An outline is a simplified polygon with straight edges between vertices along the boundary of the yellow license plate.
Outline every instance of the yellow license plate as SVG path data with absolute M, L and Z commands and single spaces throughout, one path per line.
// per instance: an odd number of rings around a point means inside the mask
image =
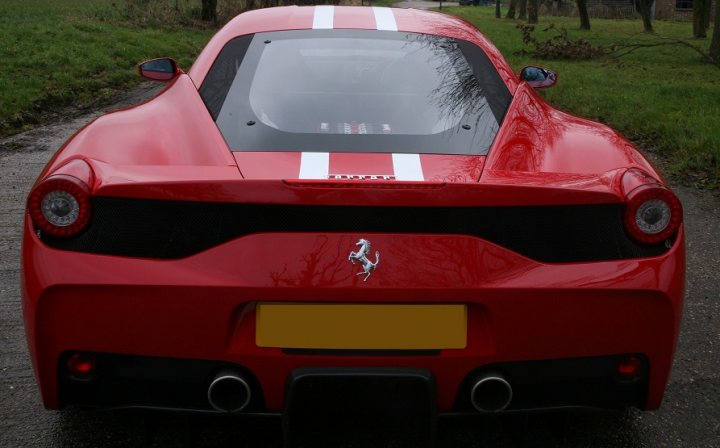
M 256 312 L 256 345 L 262 347 L 310 349 L 457 349 L 466 347 L 467 329 L 467 313 L 465 305 L 431 305 L 319 304 L 259 303 Z

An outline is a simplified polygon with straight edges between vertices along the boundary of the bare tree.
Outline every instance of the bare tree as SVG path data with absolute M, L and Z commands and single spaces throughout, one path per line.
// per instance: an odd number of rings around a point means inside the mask
M 522 20 L 526 20 L 527 18 L 527 0 L 519 0 L 519 6 L 518 4 L 519 10 L 518 15 L 518 19 Z
M 580 19 L 580 29 L 587 30 L 591 30 L 589 17 L 587 7 L 586 0 L 577 0 L 578 12 Z
M 706 13 L 705 3 L 707 2 L 710 3 L 710 0 L 693 0 L 693 36 L 697 38 L 706 38 L 706 29 L 705 25 L 706 19 L 705 15 Z
M 635 7 L 636 11 L 640 14 L 642 19 L 645 32 L 653 32 L 651 17 L 651 7 L 654 0 L 635 0 Z
M 713 34 L 709 51 L 709 56 L 716 64 L 720 65 L 720 0 L 717 0 L 715 7 L 715 14 Z
M 528 18 L 527 23 L 530 24 L 538 24 L 538 0 L 528 0 L 527 9 L 528 14 Z
M 510 0 L 508 8 L 508 11 L 506 15 L 506 18 L 515 19 L 516 11 L 517 0 Z
M 705 0 L 705 13 L 704 15 L 705 19 L 705 23 L 704 25 L 706 30 L 708 30 L 710 26 L 710 20 L 712 13 L 711 8 L 712 10 L 712 0 Z
M 201 20 L 206 21 L 217 22 L 217 0 L 202 0 Z
M 495 15 L 496 18 L 501 18 L 501 0 L 496 0 L 496 4 Z

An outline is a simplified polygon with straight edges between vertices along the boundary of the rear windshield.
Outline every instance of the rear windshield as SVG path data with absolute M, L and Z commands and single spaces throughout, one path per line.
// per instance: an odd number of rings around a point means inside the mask
M 199 91 L 232 151 L 376 152 L 464 154 L 485 154 L 492 143 L 511 98 L 510 93 L 483 51 L 471 43 L 435 36 L 387 31 L 352 30 L 304 30 L 296 31 L 261 33 L 233 40 L 223 49 Z

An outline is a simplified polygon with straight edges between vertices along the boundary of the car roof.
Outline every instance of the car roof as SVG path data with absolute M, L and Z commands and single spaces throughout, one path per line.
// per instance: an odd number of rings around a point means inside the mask
M 464 40 L 471 42 L 483 49 L 500 74 L 512 93 L 518 85 L 517 77 L 495 46 L 479 31 L 470 23 L 455 16 L 413 9 L 403 9 L 376 7 L 322 5 L 324 6 L 292 6 L 257 9 L 238 15 L 227 24 L 213 37 L 194 63 L 189 73 L 196 86 L 200 86 L 219 53 L 227 42 L 239 36 L 264 32 L 309 29 L 352 29 L 385 30 L 435 35 Z

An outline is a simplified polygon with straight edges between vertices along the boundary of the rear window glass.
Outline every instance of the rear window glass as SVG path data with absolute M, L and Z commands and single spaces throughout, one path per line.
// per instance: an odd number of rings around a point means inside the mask
M 470 43 L 436 36 L 394 32 L 359 30 L 303 30 L 298 31 L 263 33 L 237 39 L 226 46 L 211 69 L 201 89 L 201 94 L 225 139 L 234 151 L 376 152 L 413 153 L 481 154 L 488 152 L 510 100 L 510 94 L 484 52 Z

